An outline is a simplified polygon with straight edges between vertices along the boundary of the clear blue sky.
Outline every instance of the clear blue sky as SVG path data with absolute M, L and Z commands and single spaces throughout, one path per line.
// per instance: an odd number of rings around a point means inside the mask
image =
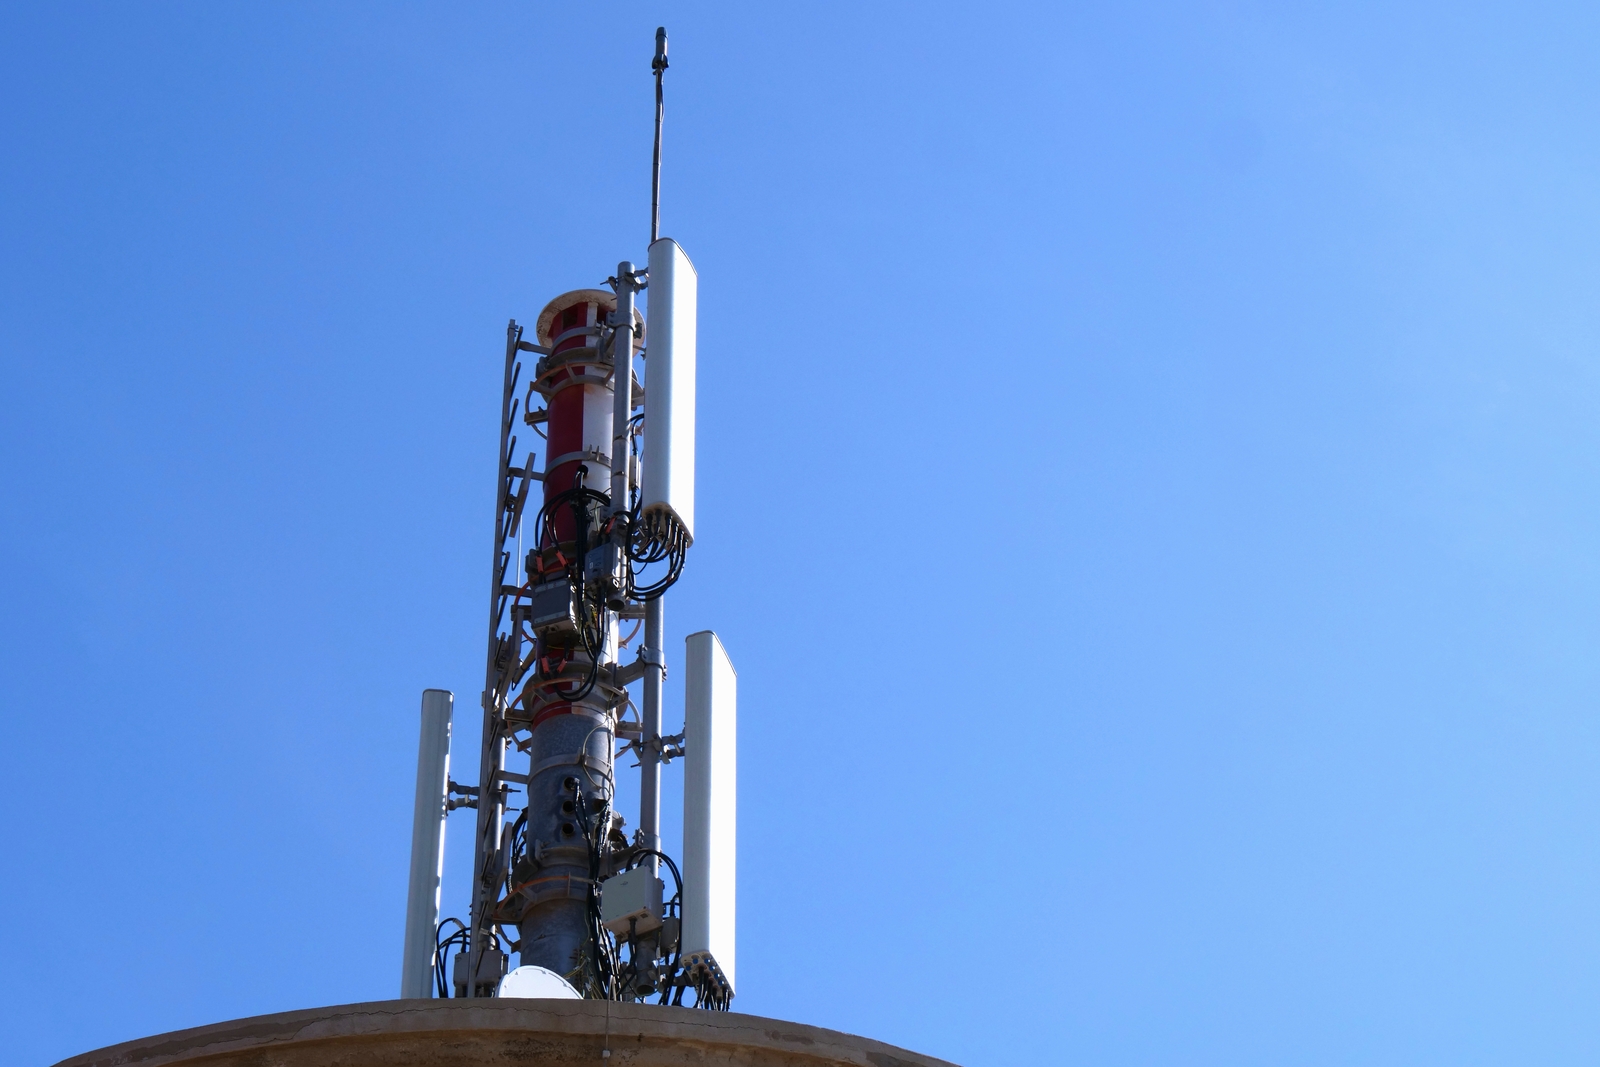
M 503 328 L 645 248 L 653 28 L 672 30 L 664 220 L 702 275 L 699 539 L 668 610 L 671 635 L 717 628 L 741 674 L 740 1009 L 867 1034 L 967 1064 L 1590 1064 L 1600 1055 L 1600 668 L 1600 507 L 1600 24 L 1592 5 L 1022 3 L 809 5 L 10 5 L 0 16 L 0 680 L 4 691 L 0 895 L 12 931 L 0 980 L 0 1062 L 35 1065 L 120 1039 L 237 1016 L 395 995 L 420 689 L 458 691 L 457 777 L 473 775 Z M 452 820 L 447 911 L 464 910 L 467 821 Z

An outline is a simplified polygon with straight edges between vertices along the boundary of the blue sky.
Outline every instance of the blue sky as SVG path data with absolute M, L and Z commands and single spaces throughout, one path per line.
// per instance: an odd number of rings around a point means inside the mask
M 1134 3 L 1115 5 L 9 5 L 0 16 L 0 350 L 0 678 L 6 694 L 0 896 L 13 929 L 0 987 L 2 1061 L 36 1065 L 121 1039 L 243 1015 L 389 997 L 397 986 L 419 695 L 429 685 L 458 692 L 457 778 L 473 769 L 503 327 L 642 254 L 647 234 L 651 33 L 672 31 L 663 227 L 693 255 L 702 279 L 698 539 L 667 611 L 671 638 L 715 627 L 740 671 L 740 1010 L 859 1032 L 967 1064 L 1590 1064 L 1600 1052 L 1596 501 L 1600 392 L 1600 24 L 1585 5 Z M 451 822 L 446 911 L 465 909 L 467 816 Z

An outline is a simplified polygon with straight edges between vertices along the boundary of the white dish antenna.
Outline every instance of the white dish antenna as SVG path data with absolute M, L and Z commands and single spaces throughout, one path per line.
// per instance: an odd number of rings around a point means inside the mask
M 533 965 L 523 965 L 512 970 L 500 980 L 497 996 L 504 998 L 539 999 L 581 999 L 580 994 L 563 977 L 544 967 Z

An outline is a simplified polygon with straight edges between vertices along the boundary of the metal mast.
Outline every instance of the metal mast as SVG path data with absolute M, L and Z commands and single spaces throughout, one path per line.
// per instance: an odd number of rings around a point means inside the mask
M 660 851 L 660 769 L 662 758 L 662 692 L 665 678 L 664 635 L 664 598 L 659 596 L 646 602 L 643 643 L 639 654 L 644 666 L 641 703 L 642 737 L 639 753 L 641 771 L 640 834 L 642 843 L 651 850 Z M 668 65 L 666 28 L 658 27 L 656 34 L 656 53 L 652 62 L 655 84 L 655 122 L 652 161 L 652 197 L 650 242 L 652 247 L 659 238 L 660 177 L 664 111 L 663 78 Z M 647 861 L 653 874 L 659 871 L 658 858 L 652 854 Z
M 469 788 L 450 784 L 450 805 L 477 808 L 471 918 L 439 945 L 435 968 L 455 946 L 449 985 L 457 996 L 575 996 L 680 1003 L 690 990 L 701 1007 L 726 1008 L 733 994 L 733 673 L 723 652 L 692 655 L 688 663 L 686 716 L 706 736 L 692 760 L 685 806 L 686 843 L 699 878 L 689 889 L 660 841 L 660 766 L 684 752 L 685 737 L 662 735 L 664 593 L 680 576 L 693 535 L 697 274 L 677 242 L 659 237 L 660 170 L 668 35 L 660 28 L 654 57 L 655 115 L 648 270 L 623 259 L 604 289 L 578 289 L 553 299 L 539 315 L 530 341 L 515 320 L 508 327 L 503 379 L 479 784 Z M 640 826 L 630 839 L 615 805 L 615 756 L 637 754 L 641 777 Z M 542 470 L 516 446 L 519 418 L 545 438 Z M 635 297 L 650 286 L 649 347 Z M 524 396 L 518 396 L 523 352 L 537 357 Z M 525 520 L 535 482 L 543 483 L 538 508 Z M 526 758 L 526 770 L 508 770 L 513 748 Z M 644 635 L 631 662 L 625 655 L 642 626 Z M 647 394 L 636 376 L 648 354 Z M 639 707 L 627 689 L 641 683 Z M 512 952 L 522 964 L 507 978 Z

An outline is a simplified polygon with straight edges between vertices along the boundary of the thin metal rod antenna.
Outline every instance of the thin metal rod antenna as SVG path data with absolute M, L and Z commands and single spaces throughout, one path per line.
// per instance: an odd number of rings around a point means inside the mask
M 667 49 L 667 33 L 664 27 L 658 27 L 656 34 L 656 53 L 651 66 L 655 76 L 655 126 L 652 171 L 652 196 L 650 240 L 652 244 L 659 238 L 659 224 L 661 153 L 664 112 L 663 75 L 668 66 Z

